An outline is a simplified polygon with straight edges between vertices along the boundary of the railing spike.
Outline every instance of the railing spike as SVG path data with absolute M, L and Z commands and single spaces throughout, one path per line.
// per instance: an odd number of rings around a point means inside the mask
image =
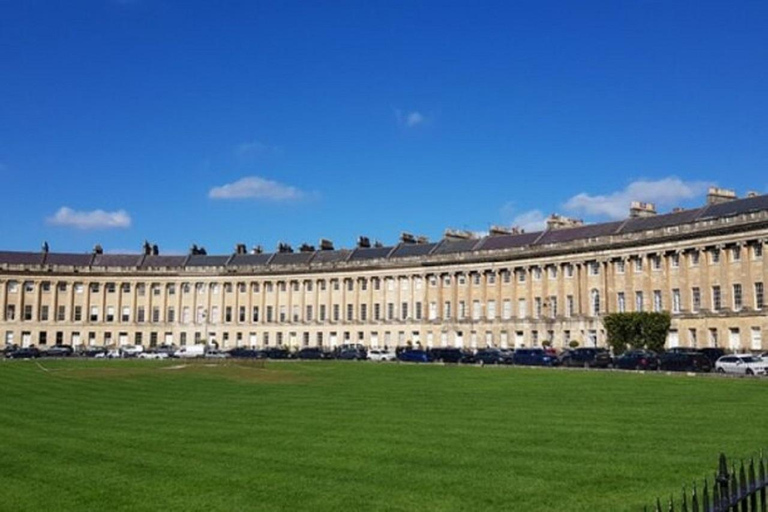
M 673 498 L 671 494 L 669 500 L 668 512 L 675 512 L 675 510 Z
M 683 485 L 682 490 L 682 496 L 681 511 L 684 512 L 690 512 L 688 511 L 687 500 L 687 496 L 686 489 L 685 485 Z
M 691 501 L 691 511 L 694 512 L 699 512 L 699 506 L 695 480 L 692 484 Z

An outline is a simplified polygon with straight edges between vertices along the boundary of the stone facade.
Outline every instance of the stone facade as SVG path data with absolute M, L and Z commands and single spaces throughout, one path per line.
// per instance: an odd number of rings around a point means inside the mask
M 603 224 L 550 229 L 542 233 L 498 234 L 475 240 L 446 240 L 433 244 L 418 244 L 411 236 L 398 246 L 245 255 L 172 257 L 152 255 L 69 255 L 50 253 L 0 253 L 0 335 L 5 343 L 51 345 L 193 344 L 215 341 L 221 346 L 334 346 L 347 343 L 394 347 L 409 342 L 425 346 L 502 347 L 538 346 L 550 339 L 555 347 L 565 347 L 573 339 L 586 346 L 606 344 L 601 315 L 619 311 L 669 311 L 673 317 L 668 346 L 717 346 L 735 350 L 768 351 L 764 287 L 768 277 L 763 251 L 768 237 L 768 209 L 763 195 L 746 208 L 736 199 L 728 215 L 706 216 L 712 206 L 660 216 Z

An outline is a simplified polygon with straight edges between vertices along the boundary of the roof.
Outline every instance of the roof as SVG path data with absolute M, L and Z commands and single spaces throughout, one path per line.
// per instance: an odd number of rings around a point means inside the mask
M 520 234 L 502 235 L 489 236 L 483 239 L 483 240 L 477 250 L 497 250 L 502 249 L 517 248 L 531 245 L 544 233 L 540 231 L 538 232 L 524 233 Z
M 439 244 L 437 243 L 400 243 L 390 255 L 389 258 L 413 257 L 426 256 Z
M 260 253 L 256 254 L 235 254 L 230 261 L 229 266 L 262 266 L 267 264 L 272 255 L 271 253 Z
M 38 265 L 42 263 L 44 254 L 39 252 L 22 252 L 0 251 L 0 264 L 21 265 Z
M 587 239 L 615 234 L 624 223 L 625 221 L 612 222 L 597 224 L 590 224 L 576 227 L 548 230 L 536 241 L 536 245 L 541 245 L 557 243 L 563 243 L 581 239 Z
M 136 254 L 96 254 L 93 259 L 92 266 L 113 267 L 138 267 L 141 263 L 144 255 Z
M 316 252 L 314 258 L 312 259 L 312 263 L 332 263 L 345 261 L 353 251 L 345 249 L 341 249 L 339 250 L 321 250 Z
M 454 240 L 443 239 L 431 254 L 448 254 L 462 252 L 470 252 L 482 242 L 478 239 Z
M 49 265 L 68 266 L 88 266 L 90 265 L 94 255 L 91 253 L 82 254 L 70 253 L 47 253 L 45 260 L 45 264 Z
M 619 233 L 628 233 L 656 229 L 693 222 L 706 208 L 695 209 L 685 210 L 678 212 L 647 217 L 631 218 L 626 221 Z
M 387 247 L 356 248 L 353 252 L 349 259 L 349 261 L 378 259 L 385 258 L 393 251 L 394 247 L 389 246 Z
M 227 255 L 190 255 L 187 260 L 185 266 L 188 267 L 222 267 L 226 265 L 231 256 Z
M 183 266 L 187 256 L 173 255 L 164 256 L 162 255 L 146 255 L 141 264 L 142 268 L 154 267 L 155 268 L 166 267 L 179 267 Z
M 275 253 L 269 264 L 272 265 L 292 265 L 307 264 L 312 258 L 315 252 L 298 252 L 294 253 Z
M 697 220 L 726 217 L 758 211 L 768 210 L 768 195 L 755 196 L 757 197 L 734 200 L 719 204 L 708 206 L 702 214 Z

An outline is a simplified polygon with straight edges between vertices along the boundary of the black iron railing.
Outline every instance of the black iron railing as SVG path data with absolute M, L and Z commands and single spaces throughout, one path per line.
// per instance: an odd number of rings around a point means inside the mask
M 768 512 L 766 494 L 768 486 L 768 478 L 766 474 L 766 460 L 762 453 L 757 461 L 753 458 L 746 464 L 741 460 L 738 471 L 734 465 L 729 469 L 725 455 L 721 453 L 718 469 L 712 480 L 704 479 L 703 484 L 699 490 L 695 482 L 689 492 L 684 486 L 680 499 L 676 500 L 672 495 L 664 504 L 660 498 L 649 511 L 654 512 Z M 648 512 L 650 508 L 646 507 L 644 511 Z

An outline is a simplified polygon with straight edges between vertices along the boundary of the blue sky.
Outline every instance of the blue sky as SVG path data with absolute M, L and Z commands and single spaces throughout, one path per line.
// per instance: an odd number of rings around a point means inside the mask
M 35 250 L 47 239 L 53 250 L 83 252 L 100 242 L 107 251 L 138 250 L 144 238 L 159 244 L 162 252 L 185 252 L 193 242 L 227 254 L 238 241 L 273 249 L 279 240 L 297 245 L 329 237 L 339 246 L 352 246 L 359 234 L 391 244 L 402 230 L 439 238 L 446 227 L 484 231 L 492 224 L 518 224 L 534 230 L 552 211 L 597 222 L 623 215 L 631 198 L 658 202 L 660 209 L 701 204 L 708 184 L 768 193 L 768 2 L 481 2 L 345 1 L 311 2 L 212 2 L 156 0 L 88 1 L 0 0 L 0 249 Z

